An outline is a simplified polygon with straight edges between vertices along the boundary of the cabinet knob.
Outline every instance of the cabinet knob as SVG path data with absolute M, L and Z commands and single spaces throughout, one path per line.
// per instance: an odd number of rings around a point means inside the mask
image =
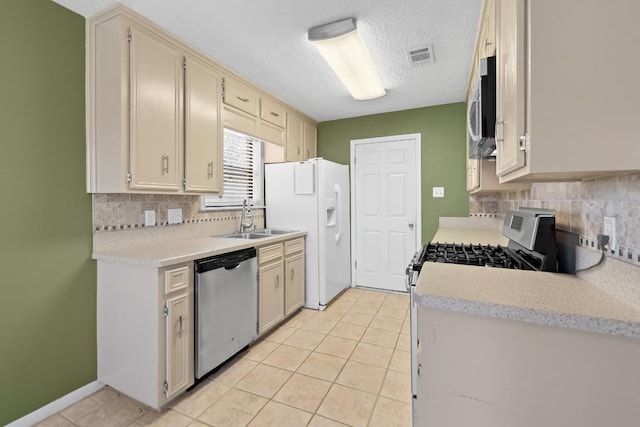
M 292 267 L 291 272 L 291 280 L 295 279 L 294 278 L 294 270 Z
M 276 275 L 276 287 L 280 286 L 279 285 L 279 275 Z

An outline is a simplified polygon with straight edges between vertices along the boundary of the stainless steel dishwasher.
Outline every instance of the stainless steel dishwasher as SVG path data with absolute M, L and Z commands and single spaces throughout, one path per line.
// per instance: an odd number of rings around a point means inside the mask
M 257 337 L 258 286 L 257 277 L 258 270 L 255 247 L 195 261 L 195 378 L 200 379 L 250 343 Z

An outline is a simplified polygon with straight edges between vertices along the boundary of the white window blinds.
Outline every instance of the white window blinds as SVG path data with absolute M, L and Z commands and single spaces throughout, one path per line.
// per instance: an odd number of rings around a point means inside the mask
M 219 196 L 203 196 L 203 207 L 241 206 L 244 199 L 248 199 L 252 205 L 260 205 L 262 198 L 262 154 L 262 141 L 232 130 L 224 129 L 223 164 L 223 194 Z

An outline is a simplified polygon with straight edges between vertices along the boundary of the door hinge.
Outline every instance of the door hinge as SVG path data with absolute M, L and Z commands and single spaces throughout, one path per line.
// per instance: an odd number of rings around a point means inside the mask
M 259 322 L 256 322 L 256 332 L 258 335 L 260 331 L 259 326 Z
M 221 86 L 221 94 L 223 101 L 225 98 L 225 80 L 223 79 Z
M 127 41 L 130 42 L 131 42 L 132 38 L 132 35 L 131 30 L 128 30 L 127 35 Z
M 126 180 L 128 183 L 132 182 L 132 175 L 129 171 L 126 176 Z
M 186 69 L 187 67 L 187 63 L 186 58 L 183 58 L 183 69 L 187 70 Z
M 168 306 L 165 304 L 163 308 L 163 315 L 166 319 L 168 317 L 169 313 Z
M 183 178 L 183 186 L 185 190 L 187 186 L 187 182 L 186 178 Z
M 525 151 L 525 153 L 528 149 L 528 135 L 526 134 L 519 137 L 519 147 L 520 151 Z
M 164 381 L 163 384 L 163 391 L 166 397 L 167 394 L 168 396 L 169 386 L 169 385 L 167 381 Z

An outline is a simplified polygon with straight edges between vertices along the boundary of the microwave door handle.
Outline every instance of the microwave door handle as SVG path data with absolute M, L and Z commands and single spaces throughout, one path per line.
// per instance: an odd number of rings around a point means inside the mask
M 474 105 L 479 104 L 479 101 L 477 97 L 474 97 L 474 101 L 469 104 L 468 113 L 468 121 L 467 119 L 468 131 L 470 136 L 473 141 L 477 141 L 481 138 L 475 133 L 474 132 L 473 127 L 471 121 L 471 112 L 474 106 Z M 478 118 L 479 115 L 477 111 L 477 106 L 476 109 L 476 113 L 475 120 L 477 126 Z

